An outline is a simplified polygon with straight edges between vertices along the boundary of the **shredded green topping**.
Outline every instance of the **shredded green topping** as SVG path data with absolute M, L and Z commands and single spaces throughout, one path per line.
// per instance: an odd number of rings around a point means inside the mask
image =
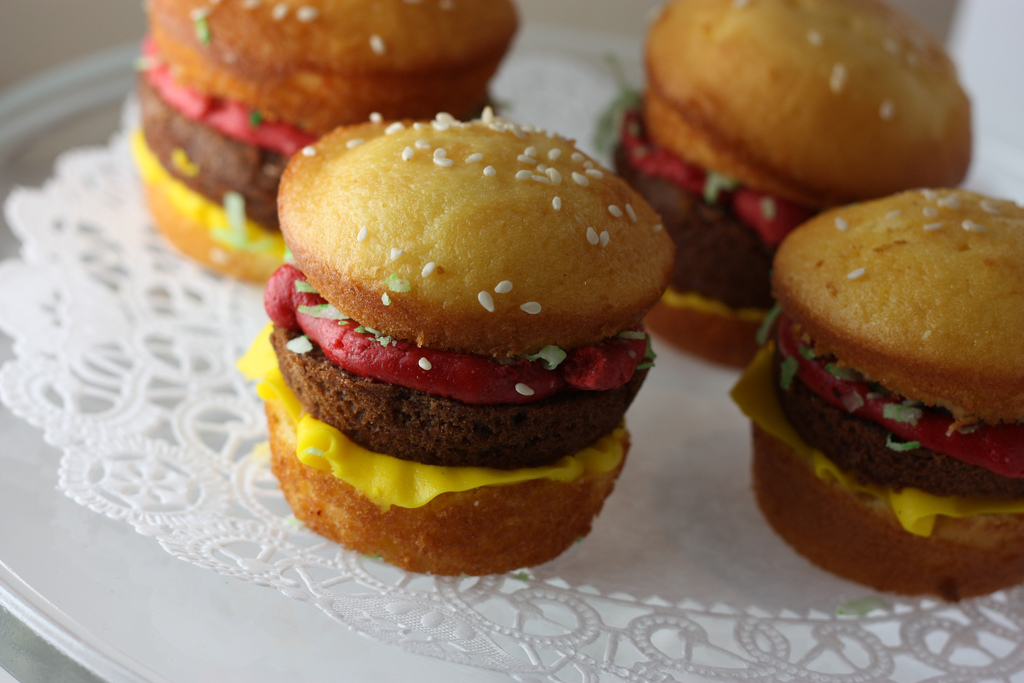
M 641 101 L 641 92 L 630 85 L 616 56 L 612 54 L 606 54 L 605 59 L 618 82 L 619 90 L 618 94 L 598 118 L 596 131 L 593 139 L 593 143 L 596 149 L 602 152 L 609 152 L 618 138 L 618 133 L 624 113 L 629 110 L 638 107 Z
M 286 247 L 284 254 L 284 262 L 294 265 L 295 263 L 292 252 L 291 252 L 290 248 Z
M 296 337 L 287 342 L 286 348 L 296 354 L 304 354 L 310 352 L 313 347 L 312 343 L 306 335 L 301 335 L 303 336 Z
M 851 600 L 841 605 L 837 608 L 837 614 L 847 616 L 864 616 L 869 613 L 876 610 L 890 610 L 889 604 L 879 596 L 867 596 L 867 597 Z
M 648 335 L 644 357 L 644 362 L 639 363 L 636 369 L 641 370 L 648 369 L 654 367 L 657 356 L 653 348 L 652 341 Z
M 920 448 L 921 445 L 919 441 L 898 442 L 893 440 L 893 436 L 891 433 L 887 435 L 886 446 L 891 450 L 898 452 L 904 452 Z
M 259 126 L 262 122 L 263 118 L 261 113 L 255 109 L 250 112 L 249 119 L 250 125 L 255 128 Z
M 302 280 L 295 280 L 294 285 L 297 292 L 306 293 L 317 293 L 315 289 L 308 281 Z
M 223 206 L 228 222 L 227 226 L 216 226 L 211 231 L 211 237 L 219 243 L 235 251 L 256 252 L 265 252 L 274 249 L 274 242 L 269 236 L 258 240 L 250 240 L 246 223 L 245 200 L 243 195 L 235 191 L 229 191 L 224 194 Z
M 790 356 L 783 360 L 780 367 L 780 387 L 784 390 L 788 390 L 791 385 L 799 367 L 799 361 L 794 357 Z
M 209 45 L 211 41 L 211 35 L 208 23 L 206 17 L 199 17 L 194 20 L 196 39 L 203 45 Z
M 567 356 L 566 352 L 559 347 L 554 345 L 550 345 L 541 349 L 538 353 L 524 356 L 530 362 L 541 360 L 545 369 L 550 370 L 556 369 L 560 363 L 564 361 Z
M 145 72 L 155 67 L 159 64 L 159 60 L 148 56 L 140 55 L 133 60 L 133 68 L 138 72 Z
M 647 337 L 646 333 L 642 331 L 627 330 L 621 332 L 616 335 L 618 338 L 632 340 L 637 340 L 646 339 Z
M 344 323 L 349 319 L 348 316 L 340 312 L 336 307 L 331 304 L 322 304 L 313 306 L 301 305 L 297 307 L 298 312 L 303 313 L 312 317 L 334 320 Z
M 769 221 L 773 221 L 777 216 L 777 205 L 773 198 L 766 196 L 760 200 L 760 209 L 763 217 Z
M 918 421 L 923 414 L 921 409 L 914 407 L 900 404 L 888 403 L 883 406 L 883 417 L 897 422 L 910 424 L 916 426 Z
M 862 378 L 856 371 L 849 368 L 843 368 L 834 363 L 828 363 L 825 367 L 826 371 L 838 379 L 853 382 L 858 381 Z
M 852 392 L 844 395 L 842 398 L 842 402 L 844 407 L 848 412 L 852 413 L 864 406 L 865 404 L 864 400 L 858 392 Z
M 717 204 L 720 193 L 724 191 L 730 191 L 739 187 L 739 182 L 734 179 L 712 170 L 708 170 L 706 175 L 703 193 L 705 202 L 709 204 Z
M 799 348 L 800 355 L 806 359 L 811 360 L 815 360 L 816 356 L 812 348 L 802 344 Z
M 758 346 L 762 346 L 767 342 L 768 336 L 777 319 L 781 313 L 781 307 L 776 303 L 767 313 L 758 330 L 755 336 L 755 340 Z
M 533 578 L 528 571 L 520 571 L 512 575 L 515 579 L 526 582 L 530 581 Z
M 396 273 L 392 273 L 385 281 L 390 291 L 404 293 L 411 291 L 411 286 L 408 280 L 399 277 Z

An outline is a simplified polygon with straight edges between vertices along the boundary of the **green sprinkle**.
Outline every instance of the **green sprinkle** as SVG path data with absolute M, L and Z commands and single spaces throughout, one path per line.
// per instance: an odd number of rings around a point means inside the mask
M 322 304 L 313 306 L 301 305 L 297 307 L 298 312 L 303 313 L 312 317 L 326 319 L 341 321 L 347 321 L 349 317 L 342 313 L 334 306 L 330 304 Z
M 893 420 L 898 423 L 904 423 L 916 426 L 918 421 L 923 416 L 923 411 L 915 407 L 892 403 L 888 403 L 883 406 L 883 418 Z
M 760 200 L 760 209 L 763 217 L 769 221 L 773 221 L 777 216 L 777 205 L 773 198 L 766 196 Z
M 411 291 L 411 286 L 408 280 L 399 277 L 396 273 L 392 273 L 385 281 L 390 291 L 404 293 Z
M 361 325 L 355 329 L 355 333 L 359 333 L 361 334 L 366 332 L 366 330 L 365 326 Z
M 655 363 L 651 362 L 642 362 L 636 366 L 636 370 L 642 370 L 649 369 L 655 367 Z
M 893 436 L 891 433 L 887 435 L 886 446 L 891 450 L 898 452 L 904 452 L 920 448 L 920 442 L 918 441 L 898 442 L 893 440 Z
M 642 331 L 627 330 L 621 332 L 616 335 L 618 338 L 631 340 L 635 340 L 646 339 L 647 337 L 646 333 Z
M 739 185 L 738 181 L 710 169 L 706 175 L 703 193 L 705 202 L 709 204 L 717 204 L 721 191 L 729 191 L 737 188 Z
M 252 110 L 249 116 L 249 121 L 250 125 L 254 128 L 259 127 L 262 122 L 263 118 L 261 113 L 256 110 Z
M 294 260 L 293 255 L 290 248 L 286 247 L 284 254 L 284 262 L 294 265 Z
M 652 341 L 648 336 L 646 349 L 644 355 L 644 359 L 652 362 L 652 366 L 655 359 L 656 361 L 657 355 L 654 350 Z
M 211 35 L 207 20 L 205 16 L 196 18 L 194 22 L 196 38 L 203 45 L 209 45 L 211 41 Z
M 297 518 L 294 514 L 290 514 L 284 518 L 286 524 L 291 526 L 300 528 L 305 526 L 305 523 Z
M 859 381 L 861 378 L 858 372 L 851 369 L 840 367 L 834 363 L 828 363 L 825 368 L 831 375 L 838 379 L 845 381 Z
M 391 300 L 388 294 L 387 293 L 383 293 L 381 297 L 381 302 L 382 300 L 383 305 L 388 306 L 391 304 Z
M 296 354 L 304 354 L 309 352 L 313 349 L 312 344 L 306 334 L 292 339 L 286 344 L 286 348 Z
M 788 390 L 791 385 L 799 367 L 799 361 L 794 357 L 790 356 L 783 360 L 780 367 L 780 387 L 784 390 Z
M 564 361 L 567 356 L 566 352 L 559 347 L 554 345 L 550 345 L 541 349 L 538 353 L 524 356 L 530 362 L 541 360 L 545 369 L 550 370 L 556 369 L 560 363 Z
M 767 313 L 758 330 L 755 336 L 755 340 L 758 346 L 762 346 L 767 342 L 768 336 L 777 319 L 781 313 L 781 307 L 776 303 Z
M 889 604 L 879 596 L 867 596 L 867 597 L 851 600 L 841 605 L 837 608 L 837 614 L 847 616 L 864 616 L 873 611 L 878 610 L 890 610 Z
M 533 577 L 526 571 L 520 571 L 514 574 L 513 573 L 513 578 L 525 582 L 530 581 Z
M 295 280 L 294 283 L 296 292 L 307 293 L 317 293 L 315 289 L 308 281 L 302 280 Z
M 815 360 L 816 356 L 812 348 L 802 344 L 799 348 L 799 352 L 802 357 L 808 360 Z

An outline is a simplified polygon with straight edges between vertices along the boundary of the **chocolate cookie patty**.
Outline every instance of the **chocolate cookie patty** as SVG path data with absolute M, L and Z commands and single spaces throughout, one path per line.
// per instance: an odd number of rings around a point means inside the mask
M 662 217 L 665 228 L 677 245 L 676 260 L 671 287 L 679 292 L 695 292 L 705 297 L 719 301 L 732 308 L 770 308 L 773 304 L 769 283 L 769 277 L 774 250 L 763 243 L 755 232 L 741 223 L 731 211 L 707 204 L 702 197 L 692 193 L 665 179 L 645 174 L 631 164 L 623 147 L 619 145 L 615 154 L 616 170 L 635 190 L 641 194 Z
M 342 431 L 356 443 L 370 450 L 425 464 L 455 467 L 478 466 L 505 470 L 548 465 L 591 444 L 617 427 L 648 371 L 639 371 L 623 386 L 608 391 L 571 391 L 530 404 L 477 406 L 354 375 L 333 364 L 314 343 L 312 351 L 297 355 L 284 346 L 302 331 L 275 328 L 271 338 L 284 379 L 310 415 Z
M 779 397 L 785 413 L 801 437 L 810 445 L 820 450 L 840 468 L 855 475 L 862 483 L 899 490 L 910 486 L 938 496 L 983 497 L 1003 499 L 1024 498 L 1024 479 L 1003 477 L 989 470 L 922 447 L 904 452 L 894 451 L 885 446 L 889 431 L 873 422 L 851 415 L 844 410 L 831 406 L 811 391 L 798 379 L 794 379 L 787 390 L 779 389 Z
M 225 136 L 213 129 L 187 118 L 168 105 L 144 78 L 140 76 L 137 89 L 142 116 L 142 129 L 148 145 L 168 172 L 191 189 L 218 204 L 222 203 L 224 194 L 229 191 L 237 191 L 245 197 L 247 216 L 267 228 L 278 229 L 277 194 L 281 175 L 288 159 L 279 153 L 260 148 Z M 174 163 L 173 156 L 176 149 L 183 149 L 189 161 L 199 169 L 196 174 L 186 174 Z

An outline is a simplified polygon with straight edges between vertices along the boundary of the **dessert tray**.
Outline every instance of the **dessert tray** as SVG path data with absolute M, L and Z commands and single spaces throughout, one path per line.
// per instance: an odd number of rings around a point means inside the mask
M 126 143 L 136 115 L 129 97 L 121 127 L 106 145 L 62 152 L 42 187 L 17 187 L 3 204 L 7 223 L 20 243 L 19 255 L 0 264 L 0 328 L 13 340 L 0 373 L 3 424 L 32 425 L 28 448 L 17 442 L 0 445 L 0 502 L 9 530 L 0 533 L 0 603 L 104 680 L 315 680 L 794 681 L 828 682 L 1024 680 L 1024 589 L 1014 589 L 957 604 L 882 595 L 824 574 L 790 551 L 761 520 L 749 489 L 749 427 L 726 395 L 737 374 L 684 357 L 665 347 L 627 418 L 634 442 L 624 474 L 589 536 L 552 563 L 510 574 L 477 578 L 443 578 L 407 573 L 323 540 L 296 523 L 269 473 L 261 402 L 233 365 L 265 321 L 261 289 L 211 275 L 172 252 L 151 227 Z M 620 72 L 638 78 L 636 46 L 611 35 L 529 27 L 493 86 L 506 114 L 576 138 L 593 152 L 601 114 L 620 92 Z M 971 185 L 1015 200 L 1024 197 L 1024 159 L 982 138 Z

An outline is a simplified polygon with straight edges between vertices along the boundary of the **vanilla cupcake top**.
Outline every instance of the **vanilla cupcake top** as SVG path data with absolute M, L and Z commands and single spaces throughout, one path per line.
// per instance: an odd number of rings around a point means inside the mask
M 390 335 L 427 347 L 501 357 L 532 353 L 550 344 L 570 348 L 592 344 L 638 324 L 668 286 L 674 255 L 674 248 L 655 211 L 622 180 L 560 136 L 495 118 L 487 110 L 482 120 L 464 123 L 442 114 L 432 122 L 374 123 L 339 129 L 294 157 L 283 178 L 279 202 L 282 231 L 298 265 L 324 297 L 356 321 Z
M 921 190 L 827 211 L 797 229 L 781 245 L 774 262 L 773 288 L 782 308 L 810 335 L 819 354 L 834 353 L 839 361 L 904 396 L 949 409 L 957 419 L 975 417 L 990 423 L 1024 421 L 1024 207 L 963 190 Z

